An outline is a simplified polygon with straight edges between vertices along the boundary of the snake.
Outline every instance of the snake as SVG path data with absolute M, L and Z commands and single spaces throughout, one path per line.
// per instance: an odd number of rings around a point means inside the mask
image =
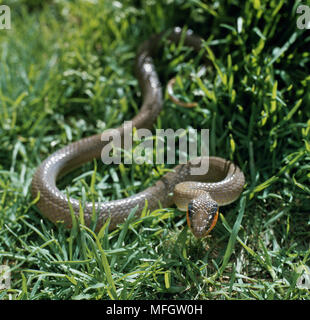
M 204 158 L 203 156 L 178 165 L 164 175 L 153 185 L 140 192 L 126 198 L 103 202 L 83 202 L 83 215 L 85 226 L 91 226 L 94 211 L 97 215 L 96 230 L 100 230 L 109 218 L 108 229 L 112 230 L 125 221 L 134 208 L 136 218 L 139 218 L 147 203 L 148 210 L 152 211 L 159 208 L 169 208 L 175 204 L 180 211 L 186 211 L 187 224 L 195 237 L 203 238 L 212 230 L 217 221 L 219 213 L 219 206 L 227 205 L 237 200 L 243 189 L 245 182 L 244 174 L 237 165 L 230 161 L 220 157 L 209 156 Z M 70 171 L 95 158 L 100 158 L 102 149 L 109 143 L 108 130 L 100 134 L 96 134 L 71 143 L 56 151 L 46 158 L 37 168 L 32 179 L 31 188 L 32 197 L 38 199 L 36 205 L 42 215 L 54 223 L 61 221 L 70 229 L 73 224 L 72 212 L 79 218 L 81 207 L 80 201 L 59 190 L 56 184 L 59 179 Z M 142 96 L 142 105 L 138 112 L 132 119 L 132 126 L 136 128 L 152 128 L 154 123 L 163 107 L 163 99 L 162 86 L 154 64 L 154 59 L 164 39 L 173 43 L 178 44 L 181 40 L 183 45 L 191 48 L 197 53 L 203 48 L 203 39 L 196 35 L 192 30 L 176 27 L 151 36 L 140 45 L 135 59 L 135 70 Z M 208 160 L 209 169 L 205 175 L 193 175 L 191 169 L 204 160 Z M 127 133 L 126 126 L 122 123 L 116 130 L 123 140 Z

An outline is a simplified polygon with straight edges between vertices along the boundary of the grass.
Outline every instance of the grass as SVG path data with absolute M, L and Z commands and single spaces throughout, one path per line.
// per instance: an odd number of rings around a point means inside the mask
M 246 2 L 227 0 L 205 2 L 200 0 L 182 1 L 49 1 L 39 5 L 34 1 L 13 1 L 6 1 L 12 12 L 12 31 L 0 29 L 0 263 L 10 265 L 12 277 L 11 289 L 0 291 L 0 299 L 309 299 L 305 276 L 309 267 L 310 215 L 310 162 L 310 124 L 309 31 L 296 28 L 298 2 L 254 0 Z M 185 25 L 206 39 L 205 48 L 197 58 L 189 49 L 180 46 L 166 45 L 155 61 L 163 84 L 177 74 L 177 94 L 183 100 L 199 102 L 199 107 L 189 110 L 180 108 L 165 98 L 164 109 L 157 121 L 156 128 L 210 128 L 210 154 L 231 159 L 241 167 L 246 176 L 247 183 L 241 198 L 230 206 L 221 208 L 221 215 L 216 227 L 208 239 L 196 240 L 188 230 L 183 214 L 174 208 L 165 208 L 150 212 L 146 209 L 141 219 L 131 219 L 109 234 L 105 227 L 97 234 L 77 219 L 73 230 L 66 230 L 61 224 L 55 226 L 39 214 L 29 190 L 35 168 L 52 152 L 69 143 L 111 127 L 116 127 L 136 114 L 142 101 L 133 70 L 135 53 L 139 43 L 151 34 L 176 25 Z M 168 168 L 161 165 L 104 166 L 100 161 L 83 166 L 61 180 L 59 186 L 76 198 L 93 201 L 121 198 L 135 193 L 154 183 Z M 205 55 L 211 61 L 206 74 L 197 77 Z

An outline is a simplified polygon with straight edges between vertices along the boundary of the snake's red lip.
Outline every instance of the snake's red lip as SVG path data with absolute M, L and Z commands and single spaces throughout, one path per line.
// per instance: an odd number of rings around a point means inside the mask
M 217 222 L 219 213 L 219 209 L 218 209 L 214 217 L 211 225 L 208 230 L 207 229 L 206 235 L 214 228 Z
M 188 205 L 186 216 L 188 226 L 191 230 L 191 226 L 190 213 L 190 209 Z

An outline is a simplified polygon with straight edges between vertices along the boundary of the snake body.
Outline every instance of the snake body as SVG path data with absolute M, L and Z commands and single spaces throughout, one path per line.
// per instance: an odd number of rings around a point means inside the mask
M 231 162 L 218 157 L 209 157 L 209 172 L 203 176 L 192 176 L 190 169 L 194 166 L 190 160 L 187 164 L 177 165 L 173 171 L 166 174 L 152 186 L 134 195 L 127 198 L 100 203 L 96 203 L 86 202 L 83 207 L 85 225 L 90 225 L 94 210 L 97 214 L 97 231 L 110 216 L 109 230 L 112 230 L 126 219 L 133 208 L 137 207 L 136 216 L 140 214 L 144 207 L 147 199 L 148 209 L 153 210 L 161 206 L 168 207 L 175 203 L 182 210 L 187 210 L 187 220 L 191 229 L 196 237 L 205 236 L 212 228 L 216 221 L 218 210 L 218 205 L 226 205 L 236 200 L 242 191 L 244 183 L 244 176 L 241 170 Z M 67 196 L 56 187 L 57 178 L 91 160 L 95 158 L 100 158 L 102 150 L 109 140 L 108 132 L 106 131 L 101 134 L 93 135 L 70 144 L 50 155 L 37 169 L 33 178 L 31 191 L 33 198 L 40 194 L 37 206 L 42 214 L 53 222 L 62 221 L 69 227 L 73 226 Z M 167 33 L 154 35 L 144 42 L 139 48 L 136 60 L 136 71 L 143 98 L 142 106 L 139 112 L 132 120 L 133 127 L 140 128 L 151 128 L 163 106 L 162 88 L 152 59 L 155 55 L 161 41 L 164 36 L 169 40 L 176 43 L 180 41 L 182 32 L 181 28 L 175 28 Z M 187 31 L 184 38 L 184 45 L 192 47 L 196 51 L 201 50 L 202 40 L 191 32 Z M 78 216 L 80 211 L 80 204 L 77 199 L 69 198 L 74 213 Z M 126 127 L 122 125 L 116 129 L 122 138 L 126 133 Z

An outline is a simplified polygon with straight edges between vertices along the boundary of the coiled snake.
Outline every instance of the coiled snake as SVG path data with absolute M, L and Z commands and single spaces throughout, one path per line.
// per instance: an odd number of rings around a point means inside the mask
M 228 204 L 236 200 L 242 191 L 245 182 L 243 172 L 231 162 L 218 157 L 209 157 L 209 170 L 205 176 L 195 176 L 191 175 L 192 162 L 178 165 L 174 168 L 174 172 L 168 172 L 154 185 L 141 192 L 127 198 L 101 203 L 95 203 L 95 209 L 98 215 L 97 230 L 101 227 L 108 217 L 111 217 L 109 227 L 110 231 L 126 219 L 133 208 L 137 207 L 136 213 L 137 217 L 144 208 L 147 199 L 149 210 L 153 210 L 161 206 L 168 207 L 175 203 L 179 209 L 187 211 L 187 222 L 194 235 L 199 238 L 206 236 L 215 225 L 218 215 L 218 206 Z M 58 189 L 56 185 L 57 178 L 88 161 L 101 156 L 102 149 L 108 142 L 102 140 L 102 135 L 109 134 L 104 132 L 99 134 L 79 140 L 66 146 L 49 156 L 36 170 L 32 183 L 32 196 L 36 197 L 40 193 L 39 199 L 36 205 L 44 216 L 53 222 L 62 221 L 69 227 L 73 226 L 67 196 Z M 181 28 L 175 28 L 169 32 L 154 35 L 144 42 L 139 48 L 136 60 L 136 70 L 143 97 L 143 103 L 139 113 L 132 120 L 133 127 L 140 128 L 151 128 L 162 108 L 163 102 L 161 85 L 152 60 L 164 35 L 171 41 L 176 43 L 180 41 L 182 32 Z M 192 47 L 196 51 L 201 50 L 202 40 L 191 32 L 187 31 L 184 38 L 184 45 Z M 93 206 L 92 202 L 86 202 L 83 208 L 85 224 L 89 226 L 93 213 Z M 80 205 L 77 199 L 69 198 L 75 215 L 79 215 Z M 126 127 L 122 125 L 116 129 L 122 138 L 126 133 Z

